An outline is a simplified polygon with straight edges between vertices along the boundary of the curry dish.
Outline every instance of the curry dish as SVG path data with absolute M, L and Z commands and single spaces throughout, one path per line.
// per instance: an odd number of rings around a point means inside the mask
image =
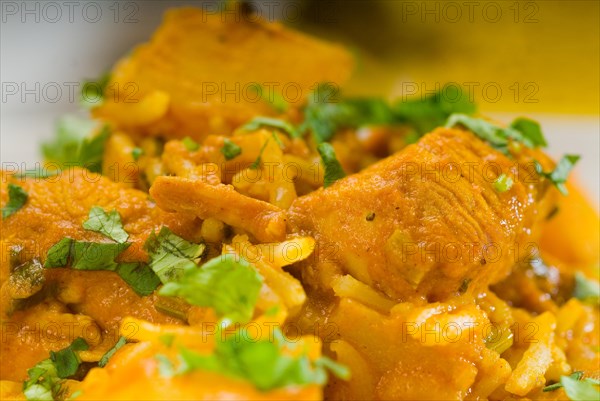
M 522 117 L 507 125 L 487 119 L 453 86 L 432 95 L 402 101 L 345 97 L 343 89 L 353 70 L 353 56 L 343 47 L 306 36 L 275 23 L 206 15 L 194 8 L 171 9 L 150 41 L 137 47 L 102 78 L 85 84 L 82 96 L 91 120 L 62 119 L 55 141 L 43 145 L 46 164 L 36 171 L 3 171 L 0 288 L 2 327 L 0 393 L 2 399 L 57 400 L 289 400 L 599 399 L 600 358 L 598 266 L 599 260 L 599 217 L 569 174 L 579 156 L 567 155 L 555 162 L 544 153 L 546 142 L 538 122 Z

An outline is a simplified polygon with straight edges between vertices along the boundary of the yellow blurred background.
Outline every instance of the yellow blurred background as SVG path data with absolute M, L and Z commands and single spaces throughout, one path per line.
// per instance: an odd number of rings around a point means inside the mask
M 593 0 L 563 1 L 415 1 L 393 0 L 359 1 L 345 0 L 323 1 L 311 0 L 306 3 L 305 18 L 298 25 L 302 30 L 339 40 L 355 49 L 358 56 L 357 74 L 347 90 L 354 94 L 376 94 L 387 93 L 392 97 L 435 90 L 437 86 L 450 82 L 460 84 L 471 94 L 484 112 L 554 113 L 600 115 L 600 1 Z

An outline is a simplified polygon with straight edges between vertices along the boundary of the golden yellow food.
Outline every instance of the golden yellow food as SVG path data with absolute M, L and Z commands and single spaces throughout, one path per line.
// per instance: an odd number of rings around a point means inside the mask
M 58 141 L 46 156 L 55 166 L 37 177 L 4 170 L 0 190 L 2 209 L 0 275 L 0 314 L 2 321 L 0 392 L 1 399 L 56 400 L 446 400 L 585 399 L 600 396 L 599 214 L 566 175 L 578 160 L 573 154 L 555 162 L 544 153 L 545 140 L 537 122 L 519 118 L 507 127 L 475 114 L 472 103 L 447 104 L 442 94 L 406 105 L 375 99 L 328 99 L 327 88 L 336 90 L 350 77 L 352 60 L 346 50 L 265 21 L 230 21 L 193 8 L 171 10 L 150 42 L 139 46 L 113 68 L 101 102 L 90 111 L 99 128 L 75 145 Z M 303 95 L 295 101 L 244 97 L 270 83 L 294 84 Z M 221 98 L 223 88 L 236 92 Z

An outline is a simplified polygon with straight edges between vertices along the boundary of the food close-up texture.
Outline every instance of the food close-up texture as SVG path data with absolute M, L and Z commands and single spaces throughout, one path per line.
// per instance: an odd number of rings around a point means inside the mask
M 2 323 L 0 399 L 31 400 L 591 400 L 600 398 L 599 213 L 570 173 L 580 157 L 571 153 L 554 160 L 545 151 L 547 143 L 539 123 L 526 117 L 500 122 L 481 115 L 473 101 L 450 85 L 426 96 L 407 100 L 346 96 L 344 87 L 358 65 L 350 49 L 259 18 L 225 19 L 197 8 L 169 9 L 156 33 L 121 58 L 104 76 L 83 85 L 82 99 L 89 111 L 89 120 L 62 119 L 56 137 L 42 145 L 46 164 L 38 171 L 3 170 L 1 187 L 0 312 Z

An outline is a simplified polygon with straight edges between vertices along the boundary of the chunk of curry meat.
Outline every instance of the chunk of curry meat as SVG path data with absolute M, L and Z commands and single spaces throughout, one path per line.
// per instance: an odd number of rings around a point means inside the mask
M 118 336 L 110 335 L 118 332 L 120 321 L 127 315 L 158 323 L 182 323 L 178 320 L 158 312 L 155 307 L 156 295 L 140 297 L 113 271 L 77 271 L 66 268 L 43 269 L 45 286 L 26 300 L 12 300 L 9 282 L 12 266 L 10 254 L 15 247 L 20 249 L 18 264 L 35 258 L 44 263 L 48 249 L 65 237 L 94 242 L 108 241 L 100 234 L 85 230 L 82 226 L 92 206 L 99 206 L 107 211 L 116 210 L 121 216 L 124 228 L 130 234 L 129 241 L 133 243 L 118 259 L 123 262 L 146 261 L 147 255 L 143 248 L 144 242 L 153 231 L 158 232 L 162 226 L 166 226 L 179 235 L 191 240 L 198 240 L 198 220 L 192 215 L 178 214 L 177 219 L 155 206 L 144 193 L 113 182 L 107 178 L 79 168 L 65 170 L 57 176 L 40 179 L 18 179 L 2 172 L 1 198 L 4 205 L 7 200 L 7 182 L 21 186 L 28 194 L 27 202 L 17 213 L 2 221 L 1 232 L 2 254 L 0 264 L 0 306 L 3 325 L 7 330 L 5 339 L 2 343 L 2 368 L 0 374 L 1 380 L 23 380 L 26 376 L 26 370 L 48 356 L 48 351 L 64 348 L 73 340 L 74 333 L 87 327 L 90 331 L 79 333 L 90 342 L 97 358 L 117 341 Z M 25 301 L 27 308 L 21 309 L 18 304 Z
M 319 82 L 330 82 L 340 86 L 349 78 L 353 63 L 350 54 L 342 47 L 317 40 L 286 28 L 279 24 L 237 14 L 212 13 L 192 8 L 182 8 L 168 11 L 164 20 L 150 42 L 139 46 L 127 57 L 118 63 L 111 73 L 103 104 L 93 110 L 94 115 L 132 134 L 159 135 L 168 138 L 181 138 L 188 136 L 198 140 L 209 134 L 230 135 L 233 130 L 258 115 L 273 116 L 279 113 L 269 102 L 261 100 L 260 94 L 267 99 L 274 93 L 287 99 L 293 108 L 299 107 Z
M 530 254 L 539 234 L 538 223 L 546 217 L 552 205 L 553 193 L 535 172 L 532 157 L 539 159 L 547 166 L 550 161 L 540 152 L 528 156 L 526 150 L 516 161 L 495 150 L 469 132 L 455 129 L 438 129 L 424 137 L 416 144 L 358 173 L 296 200 L 288 212 L 290 230 L 316 237 L 319 256 L 315 266 L 307 268 L 319 270 L 319 264 L 334 263 L 358 280 L 381 291 L 391 298 L 400 301 L 419 299 L 442 300 L 458 294 L 469 286 L 481 289 L 504 278 L 518 260 Z M 505 192 L 494 189 L 494 183 L 502 172 L 513 178 L 514 184 Z

